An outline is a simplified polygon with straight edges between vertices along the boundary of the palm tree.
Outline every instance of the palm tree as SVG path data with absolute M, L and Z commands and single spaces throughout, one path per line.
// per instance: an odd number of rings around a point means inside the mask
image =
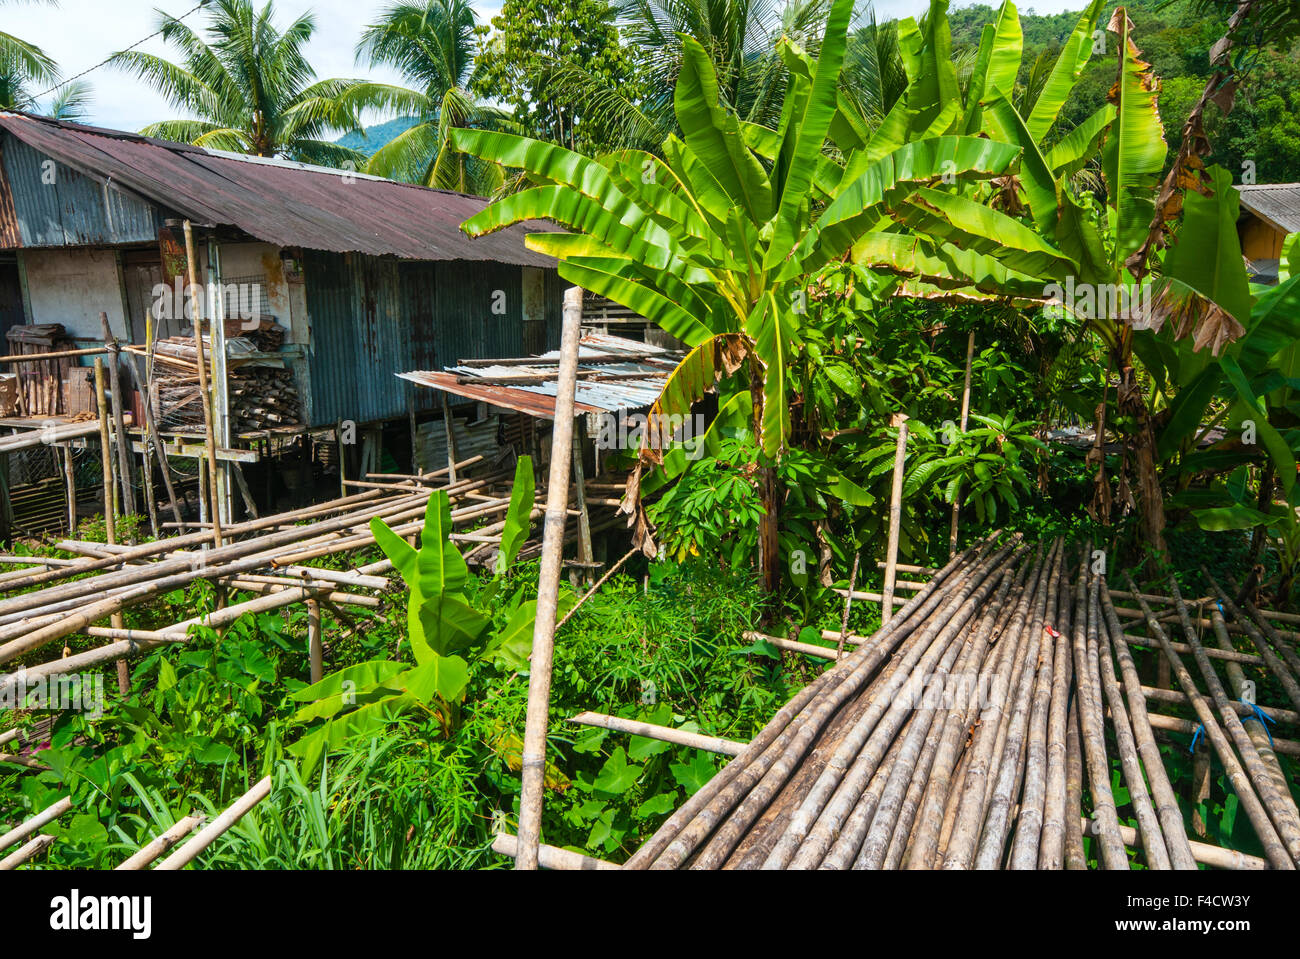
M 830 8 L 829 0 L 620 0 L 618 10 L 621 33 L 638 66 L 638 83 L 611 86 L 585 71 L 580 64 L 556 64 L 556 75 L 581 93 L 590 113 L 627 146 L 655 151 L 668 135 L 677 132 L 672 96 L 683 59 L 683 34 L 701 43 L 716 71 L 721 97 L 745 121 L 772 127 L 778 126 L 786 87 L 786 66 L 776 46 L 785 37 L 817 57 Z M 878 26 L 868 6 L 853 18 L 861 24 L 850 34 L 840 86 L 862 115 L 873 124 L 883 119 L 908 84 L 893 24 Z
M 0 109 L 35 111 L 37 95 L 31 89 L 32 85 L 51 86 L 59 80 L 58 71 L 52 58 L 38 47 L 6 32 L 0 31 Z M 0 6 L 6 5 L 7 0 L 0 0 Z
M 312 13 L 305 13 L 282 30 L 276 26 L 273 0 L 256 13 L 250 0 L 214 0 L 206 41 L 179 20 L 158 10 L 160 34 L 180 53 L 180 63 L 131 49 L 114 55 L 111 62 L 135 74 L 167 98 L 176 109 L 195 115 L 196 119 L 174 119 L 153 124 L 140 131 L 146 135 L 213 148 L 268 157 L 279 156 L 333 166 L 365 162 L 361 154 L 321 138 L 329 132 L 346 132 L 360 128 L 359 118 L 344 96 L 359 81 L 340 79 L 317 80 L 302 50 L 316 29 Z
M 449 131 L 455 127 L 499 129 L 509 126 L 509 114 L 479 102 L 467 87 L 473 63 L 477 17 L 467 0 L 426 0 L 422 3 L 397 3 L 385 8 L 377 22 L 367 27 L 356 47 L 356 59 L 371 66 L 385 65 L 397 69 L 411 88 L 372 82 L 358 83 L 344 98 L 355 109 L 378 108 L 399 116 L 415 117 L 417 123 L 378 150 L 365 167 L 368 173 L 429 186 L 487 195 L 499 191 L 503 181 L 502 168 L 458 152 L 450 147 Z

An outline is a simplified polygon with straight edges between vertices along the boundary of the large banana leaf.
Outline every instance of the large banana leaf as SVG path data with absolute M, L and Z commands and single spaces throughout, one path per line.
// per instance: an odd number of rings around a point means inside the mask
M 998 252 L 1000 261 L 1007 267 L 1028 275 L 1058 278 L 1074 273 L 1076 265 L 1066 255 L 1047 242 L 1033 229 L 1008 216 L 961 195 L 923 187 L 915 189 L 908 201 L 891 211 L 901 222 L 915 230 L 922 230 L 975 252 L 984 253 Z
M 755 223 L 763 223 L 771 217 L 773 204 L 771 185 L 761 164 L 745 144 L 736 115 L 722 106 L 713 62 L 697 39 L 685 35 L 683 39 L 683 56 L 681 72 L 674 94 L 674 107 L 687 146 L 720 189 Z
M 1022 57 L 1023 36 L 1016 8 L 1010 0 L 1004 0 L 994 22 L 984 26 L 974 68 L 969 81 L 966 106 L 960 131 L 969 135 L 979 133 L 982 106 L 989 98 L 999 93 L 1009 97 L 1014 91 Z
M 1058 215 L 1057 186 L 1049 165 L 1044 158 L 1022 119 L 1006 96 L 999 91 L 989 97 L 985 105 L 986 119 L 1001 139 L 1021 147 L 1020 182 L 1024 189 L 1035 225 L 1045 236 L 1054 234 Z
M 855 0 L 833 0 L 815 73 L 806 107 L 794 131 L 795 140 L 775 222 L 773 238 L 766 255 L 764 267 L 769 269 L 788 255 L 800 237 L 799 223 L 832 120 L 838 108 L 838 91 L 839 77 L 847 44 L 847 32 Z
M 1154 189 L 1165 160 L 1167 149 L 1157 104 L 1158 82 L 1149 63 L 1141 59 L 1141 52 L 1131 38 L 1132 24 L 1123 7 L 1118 7 L 1108 28 L 1118 37 L 1119 75 L 1108 97 L 1117 109 L 1117 116 L 1107 135 L 1102 156 L 1110 204 L 1116 210 L 1113 255 L 1117 270 L 1145 239 L 1154 211 Z
M 879 219 L 884 202 L 899 203 L 920 183 L 928 182 L 943 176 L 992 177 L 1008 172 L 1022 152 L 1014 145 L 973 137 L 942 136 L 908 143 L 886 155 L 867 169 L 852 183 L 842 188 L 834 201 L 826 207 L 807 233 L 795 254 L 806 270 L 812 270 L 841 255 Z
M 1097 145 L 1116 117 L 1117 111 L 1114 105 L 1108 103 L 1091 115 L 1071 131 L 1049 150 L 1045 159 L 1054 176 L 1071 176 L 1084 166 L 1091 157 L 1095 155 Z
M 864 235 L 853 245 L 852 254 L 854 263 L 876 270 L 885 270 L 948 290 L 975 290 L 992 295 L 1043 298 L 1044 280 L 1008 269 L 996 258 L 946 243 L 932 244 L 921 236 L 882 232 L 872 232 Z
M 1236 226 L 1239 209 L 1239 194 L 1233 186 L 1231 174 L 1215 165 L 1207 171 L 1211 196 L 1189 190 L 1184 202 L 1184 216 L 1175 243 L 1166 255 L 1163 266 L 1163 277 L 1184 291 L 1228 313 L 1243 327 L 1250 320 L 1251 296 Z
M 647 416 L 648 426 L 642 444 L 642 460 L 650 463 L 662 464 L 664 451 L 665 425 L 675 419 L 690 415 L 694 404 L 714 389 L 720 379 L 733 373 L 740 367 L 752 347 L 747 338 L 739 334 L 725 333 L 712 336 L 688 352 L 669 376 Z
M 1247 378 L 1234 357 L 1226 355 L 1220 358 L 1220 365 L 1227 380 L 1236 392 L 1238 399 L 1250 413 L 1255 425 L 1258 438 L 1267 451 L 1275 466 L 1278 480 L 1290 501 L 1296 482 L 1296 460 L 1293 452 L 1283 436 L 1270 422 Z
M 1092 55 L 1095 31 L 1104 0 L 1091 0 L 1071 34 L 1062 47 L 1051 72 L 1029 115 L 1027 126 L 1034 140 L 1039 143 L 1050 130 Z

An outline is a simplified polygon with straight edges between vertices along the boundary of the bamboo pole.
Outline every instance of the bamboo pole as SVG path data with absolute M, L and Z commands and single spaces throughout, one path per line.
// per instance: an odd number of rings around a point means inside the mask
M 124 398 L 121 388 L 118 364 L 119 346 L 111 331 L 106 311 L 99 314 L 101 328 L 109 354 L 108 377 L 112 401 L 114 440 L 117 452 L 118 466 L 118 479 L 122 493 L 120 502 L 127 515 L 133 515 L 137 512 L 134 491 L 134 472 L 130 454 L 130 441 L 126 431 L 124 413 Z
M 1191 676 L 1179 656 L 1170 647 L 1167 635 L 1143 600 L 1139 600 L 1154 636 L 1159 640 L 1178 683 L 1188 696 L 1208 739 L 1221 761 L 1240 802 L 1241 809 L 1245 812 L 1262 844 L 1266 857 L 1275 868 L 1295 869 L 1296 865 L 1274 827 L 1267 811 L 1252 787 L 1251 780 L 1234 753 L 1230 743 L 1215 718 L 1211 709 L 1197 689 Z M 1126 577 L 1133 591 L 1137 593 L 1137 588 L 1130 577 Z
M 998 583 L 1003 566 L 1000 562 L 982 581 L 953 598 L 960 601 L 951 617 L 929 624 L 902 657 L 895 672 L 850 733 L 841 742 L 827 767 L 792 815 L 788 825 L 764 863 L 764 868 L 815 868 L 825 856 L 842 823 L 884 757 L 890 743 L 912 710 L 907 696 L 898 695 L 914 672 L 925 677 Z M 1018 554 L 1004 549 L 1001 559 L 1014 564 Z
M 1229 850 L 1201 842 L 1187 841 L 1190 852 L 1196 862 L 1218 868 L 1240 870 L 1264 870 L 1269 867 L 1266 860 L 1233 850 Z M 1137 848 L 1138 840 L 1137 830 L 1130 827 L 1121 825 L 1120 830 L 1123 841 L 1130 847 Z M 1094 820 L 1080 819 L 1081 825 L 1086 835 L 1097 837 L 1097 825 Z
M 1247 731 L 1258 753 L 1276 782 L 1284 789 L 1289 789 L 1289 785 L 1278 761 L 1271 734 L 1266 728 L 1263 721 L 1258 719 L 1247 727 Z M 1246 707 L 1247 685 L 1246 675 L 1238 663 L 1226 663 L 1225 669 L 1233 696 L 1237 698 L 1241 714 L 1254 716 L 1254 708 L 1262 708 L 1265 714 L 1279 721 L 1287 721 L 1300 725 L 1300 714 L 1292 713 L 1284 720 L 1280 711 L 1270 707 Z M 1216 640 L 1221 648 L 1233 648 L 1226 631 L 1222 614 L 1216 607 L 1212 611 Z
M 105 505 L 104 517 L 106 543 L 111 546 L 116 544 L 116 524 L 114 500 L 113 463 L 109 448 L 109 436 L 108 415 L 104 390 L 104 375 L 102 358 L 95 357 L 95 386 L 100 426 L 101 448 L 101 464 L 103 471 L 103 490 Z M 131 681 L 126 664 L 123 659 L 116 664 L 116 676 L 119 694 L 124 697 L 130 695 Z M 112 628 L 119 629 L 124 628 L 124 619 L 120 611 L 112 610 L 110 614 Z M 121 434 L 119 434 L 119 461 L 121 461 Z M 72 629 L 62 635 L 68 635 L 76 629 Z
M 32 354 L 13 354 L 0 357 L 0 362 L 5 364 L 37 361 L 44 362 L 50 360 L 96 355 L 102 355 L 108 351 L 102 347 L 95 347 L 91 348 L 78 349 Z
M 530 666 L 527 711 L 522 753 L 522 781 L 516 869 L 537 870 L 542 808 L 544 800 L 545 754 L 553 647 L 566 520 L 571 456 L 564 453 L 571 449 L 582 307 L 582 289 L 574 286 L 565 291 L 560 360 L 554 416 L 541 567 Z
M 1182 621 L 1184 635 L 1194 650 L 1197 664 L 1223 725 L 1241 757 L 1241 761 L 1277 832 L 1295 864 L 1300 866 L 1300 816 L 1291 797 L 1289 788 L 1280 787 L 1260 756 L 1236 712 L 1232 709 L 1222 684 L 1193 629 L 1185 605 L 1182 601 L 1175 578 L 1171 576 L 1169 580 L 1171 593 Z
M 183 225 L 196 352 L 196 362 L 200 396 L 203 402 L 205 446 L 207 454 L 200 466 L 200 486 L 207 490 L 209 519 L 212 523 L 212 540 L 215 548 L 221 548 L 223 544 L 216 477 L 217 463 L 211 392 L 209 386 L 202 333 L 204 312 L 200 292 L 196 250 L 191 222 L 186 218 Z M 206 470 L 206 482 L 203 474 Z
M 708 839 L 708 847 L 697 856 L 697 863 L 706 869 L 721 863 L 753 820 L 763 812 L 812 741 L 833 715 L 866 684 L 893 649 L 906 641 L 913 630 L 937 608 L 951 600 L 940 591 L 964 589 L 967 580 L 985 574 L 976 560 L 980 550 L 973 547 L 938 571 L 928 585 L 905 605 L 896 617 L 877 632 L 872 643 L 862 645 L 837 668 L 820 673 L 780 709 L 743 752 L 691 796 L 627 862 L 625 868 L 671 869 L 677 867 Z
M 64 815 L 72 808 L 72 801 L 70 797 L 64 797 L 53 803 L 45 809 L 0 836 L 0 852 L 37 832 L 40 828 Z
M 318 683 L 323 679 L 323 650 L 321 630 L 321 615 L 319 602 L 313 598 L 306 601 L 308 620 L 310 677 L 312 685 Z
M 453 423 L 447 391 L 440 391 L 441 403 L 445 435 L 449 477 L 452 482 L 456 482 L 456 452 Z
M 1046 619 L 1055 614 L 1055 557 L 1049 557 L 1047 563 L 1040 561 L 1040 581 L 1046 576 L 1046 588 L 1035 604 L 1024 641 L 1025 653 L 1009 714 L 1004 716 L 999 733 L 1002 743 L 995 750 L 999 760 L 988 780 L 984 829 L 973 860 L 973 868 L 983 870 L 998 868 L 1003 861 L 1007 838 L 1012 828 L 1012 807 L 1027 771 L 1029 782 L 1020 804 L 1024 828 L 1022 843 L 1029 843 L 1029 855 L 1036 859 L 1045 793 L 1045 742 L 1032 752 L 1032 765 L 1025 769 L 1031 758 L 1030 724 L 1037 696 L 1034 689 L 1049 689 L 1052 670 L 1051 636 L 1042 628 Z M 1045 738 L 1045 714 L 1042 719 Z M 1040 711 L 1047 706 L 1039 702 Z
M 972 372 L 972 363 L 975 344 L 975 329 L 969 330 L 966 355 L 960 416 L 960 431 L 963 435 L 967 431 L 969 413 Z M 949 557 L 955 554 L 958 540 L 960 501 L 959 497 L 954 496 L 951 511 L 949 543 Z
M 908 427 L 906 414 L 894 414 L 892 425 L 898 428 L 892 478 L 886 564 L 884 580 L 881 619 L 884 624 L 893 616 L 893 604 L 899 536 L 901 527 L 901 508 Z
M 77 522 L 76 487 L 72 450 L 70 444 L 66 443 L 62 445 L 62 457 L 68 515 L 68 526 L 70 535 L 75 535 Z
M 1026 589 L 1021 592 L 1012 625 L 998 643 L 1009 643 L 1014 652 L 1004 656 L 995 675 L 989 699 L 980 712 L 979 721 L 970 749 L 970 756 L 942 864 L 944 870 L 960 870 L 970 868 L 975 858 L 980 833 L 984 822 L 988 799 L 996 775 L 999 731 L 1006 717 L 1009 691 L 1019 685 L 1017 677 L 1023 674 L 1023 665 L 1033 641 L 1026 627 L 1032 611 L 1045 602 L 1050 579 L 1040 563 L 1035 565 Z
M 620 867 L 612 863 L 546 844 L 538 844 L 538 866 L 548 870 L 580 871 L 587 870 L 615 870 Z M 499 833 L 493 838 L 492 849 L 499 854 L 517 859 L 521 846 L 517 837 L 504 833 Z
M 9 871 L 35 857 L 53 843 L 55 837 L 45 834 L 36 836 L 9 856 L 0 860 L 0 871 Z
M 1273 674 L 1296 709 L 1300 711 L 1300 685 L 1277 656 L 1266 638 L 1255 626 L 1251 619 L 1244 615 L 1232 599 L 1213 578 L 1203 566 L 1202 568 L 1214 591 L 1218 594 L 1220 605 L 1244 626 L 1253 644 L 1259 652 L 1269 671 Z M 1264 624 L 1276 640 L 1276 635 L 1272 628 Z
M 1093 810 L 1093 818 L 1099 825 L 1099 859 L 1107 870 L 1124 870 L 1130 868 L 1119 830 L 1118 816 L 1110 784 L 1110 767 L 1105 746 L 1105 725 L 1100 686 L 1099 651 L 1100 621 L 1099 576 L 1086 574 L 1091 548 L 1085 548 L 1079 578 L 1073 635 L 1074 669 L 1078 699 L 1083 752 Z
M 170 509 L 176 523 L 182 522 L 178 499 L 172 480 L 167 456 L 154 415 L 148 380 L 141 377 L 133 355 L 128 352 L 125 357 L 127 368 L 136 387 L 137 391 L 141 393 L 141 401 L 145 430 L 145 442 L 152 445 L 169 499 Z M 152 476 L 147 474 L 146 489 L 152 492 Z
M 842 659 L 845 639 L 848 633 L 848 625 L 853 597 L 853 592 L 859 568 L 860 551 L 855 549 L 845 598 L 845 602 L 841 620 L 841 628 L 836 650 L 836 660 Z
M 746 744 L 719 737 L 705 735 L 645 722 L 589 711 L 585 711 L 567 719 L 569 723 L 592 726 L 704 750 L 709 752 L 735 757 L 743 751 Z
M 94 368 L 94 375 L 99 424 L 101 451 L 102 485 L 104 501 L 104 513 L 106 537 L 108 543 L 112 544 L 116 542 L 115 529 L 115 487 L 112 458 L 107 403 L 104 390 L 104 372 L 101 358 L 96 357 Z
M 1122 770 L 1140 830 L 1142 846 L 1148 866 L 1153 869 L 1167 870 L 1173 867 L 1160 825 L 1160 820 L 1153 806 L 1143 775 L 1134 729 L 1122 697 L 1113 662 L 1109 642 L 1105 640 L 1109 629 L 1103 621 L 1098 639 L 1102 688 L 1111 716 Z
M 187 836 L 207 819 L 205 815 L 200 814 L 184 817 L 163 833 L 145 845 L 138 851 L 115 868 L 115 871 L 141 870 L 165 853 Z
M 583 458 L 582 429 L 573 429 L 572 456 L 573 493 L 578 514 L 578 533 L 577 540 L 578 558 L 581 563 L 587 564 L 582 573 L 584 584 L 589 587 L 594 579 L 590 565 L 594 558 L 592 540 L 592 531 L 585 489 Z
M 271 777 L 267 776 L 258 782 L 215 819 L 184 845 L 156 866 L 154 871 L 170 871 L 182 869 L 235 824 L 256 805 L 271 792 Z

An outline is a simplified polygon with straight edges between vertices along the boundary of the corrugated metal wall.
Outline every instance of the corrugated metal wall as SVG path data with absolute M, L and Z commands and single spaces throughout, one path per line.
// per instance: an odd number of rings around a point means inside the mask
M 477 261 L 401 262 L 360 255 L 307 251 L 304 255 L 305 287 L 312 332 L 310 363 L 312 426 L 326 426 L 342 419 L 366 422 L 407 416 L 408 395 L 413 395 L 417 411 L 437 410 L 442 402 L 436 391 L 409 387 L 394 374 L 415 369 L 436 369 L 464 358 L 523 356 L 521 267 Z M 560 339 L 562 285 L 549 270 L 546 289 L 547 349 L 557 347 Z
M 0 247 L 23 248 L 150 242 L 156 242 L 162 215 L 153 205 L 82 175 L 11 136 L 5 135 L 0 142 L 0 154 L 9 202 L 0 203 Z

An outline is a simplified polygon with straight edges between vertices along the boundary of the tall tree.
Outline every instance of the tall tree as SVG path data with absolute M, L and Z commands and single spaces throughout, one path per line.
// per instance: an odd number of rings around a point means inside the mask
M 614 9 L 604 0 L 505 0 L 500 14 L 492 20 L 492 32 L 480 30 L 481 42 L 471 86 L 479 95 L 495 97 L 510 105 L 520 126 L 537 137 L 573 148 L 598 149 L 622 143 L 623 136 L 613 134 L 609 116 L 591 96 L 615 89 L 626 89 L 633 79 L 632 67 L 619 41 Z
M 315 30 L 315 18 L 307 12 L 282 29 L 276 26 L 273 0 L 257 11 L 250 0 L 214 0 L 205 39 L 178 19 L 158 10 L 159 28 L 163 38 L 179 52 L 179 64 L 135 49 L 116 53 L 111 62 L 132 73 L 166 97 L 176 109 L 195 115 L 196 119 L 175 119 L 152 124 L 140 132 L 160 138 L 266 157 L 282 156 L 301 161 L 329 165 L 365 162 L 361 154 L 324 139 L 325 134 L 355 130 L 361 126 L 355 108 L 344 96 L 358 81 L 342 79 L 315 80 L 315 73 L 302 52 Z
M 357 60 L 372 66 L 386 65 L 397 69 L 409 87 L 369 82 L 357 84 L 345 98 L 359 107 L 377 108 L 395 115 L 414 117 L 419 122 L 377 150 L 366 167 L 368 173 L 430 186 L 488 195 L 500 188 L 503 176 L 499 167 L 453 150 L 449 144 L 449 130 L 454 127 L 497 129 L 509 126 L 509 116 L 499 109 L 480 102 L 468 88 L 475 46 L 476 15 L 467 0 L 426 0 L 422 3 L 397 3 L 386 8 L 375 23 L 366 28 L 356 48 Z

